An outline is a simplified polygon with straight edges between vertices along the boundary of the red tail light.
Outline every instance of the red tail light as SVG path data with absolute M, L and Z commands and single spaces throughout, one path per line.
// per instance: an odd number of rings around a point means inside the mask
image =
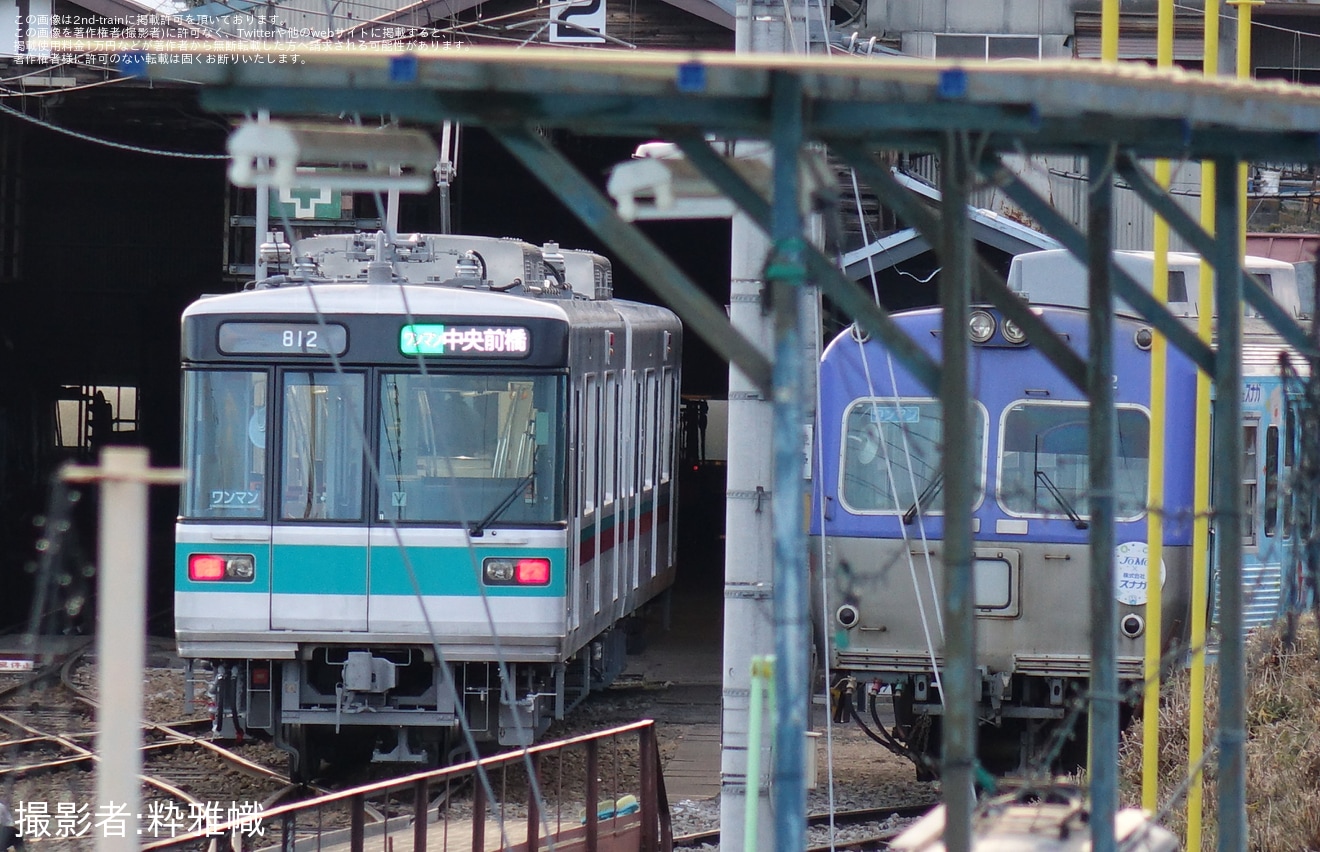
M 520 585 L 547 585 L 550 580 L 550 564 L 548 559 L 521 559 L 517 562 L 515 574 L 516 583 Z
M 195 554 L 189 557 L 189 579 L 196 581 L 215 581 L 224 579 L 226 571 L 226 559 L 222 556 Z
M 263 666 L 251 669 L 250 675 L 251 685 L 259 687 L 268 686 L 270 682 L 270 669 Z

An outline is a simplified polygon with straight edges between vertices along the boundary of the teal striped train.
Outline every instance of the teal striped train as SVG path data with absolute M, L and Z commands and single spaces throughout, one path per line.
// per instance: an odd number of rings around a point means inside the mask
M 484 743 L 527 744 L 589 692 L 612 681 L 623 668 L 626 633 L 672 584 L 675 570 L 674 506 L 681 326 L 666 309 L 613 298 L 610 264 L 599 255 L 496 238 L 425 235 L 396 238 L 347 234 L 310 237 L 271 259 L 287 268 L 239 293 L 202 298 L 183 312 L 183 452 L 189 472 L 176 533 L 175 620 L 179 652 L 202 681 L 220 738 L 267 737 L 289 752 L 296 777 L 315 778 L 324 763 L 381 760 L 434 763 Z

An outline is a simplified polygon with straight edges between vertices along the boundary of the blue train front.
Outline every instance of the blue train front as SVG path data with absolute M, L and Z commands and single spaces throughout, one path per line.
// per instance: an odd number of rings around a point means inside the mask
M 526 744 L 591 689 L 609 683 L 624 665 L 624 624 L 673 582 L 672 506 L 681 329 L 670 311 L 611 298 L 605 260 L 506 240 L 424 235 L 393 243 L 348 236 L 303 240 L 296 269 L 242 293 L 201 299 L 183 314 L 184 457 L 189 470 L 177 531 L 175 614 L 179 652 L 205 674 L 217 732 L 223 736 L 266 735 L 291 752 L 298 776 L 313 777 L 323 760 L 435 761 L 484 742 Z M 575 294 L 570 277 L 587 284 Z
M 971 320 L 976 467 L 959 473 L 977 483 L 973 518 L 977 663 L 981 677 L 981 718 L 1009 735 L 992 737 L 1015 755 L 1040 753 L 1049 724 L 1062 718 L 1088 676 L 1091 621 L 1088 599 L 1088 407 L 1083 396 L 1013 326 L 991 309 L 977 309 Z M 882 685 L 893 695 L 897 738 L 913 757 L 937 756 L 942 709 L 938 677 L 944 663 L 941 594 L 944 583 L 940 405 L 874 340 L 862 340 L 850 329 L 831 342 L 822 359 L 821 449 L 813 535 L 824 533 L 833 673 L 857 679 L 857 705 L 864 708 Z M 1115 319 L 1114 387 L 1117 406 L 1117 579 L 1113 592 L 1121 607 L 1116 631 L 1121 679 L 1140 679 L 1145 629 L 1146 508 L 1149 464 L 1150 327 L 1132 318 Z M 1165 646 L 1183 639 L 1187 626 L 1191 525 L 1191 458 L 1187 450 L 1193 425 L 1194 375 L 1186 358 L 1170 357 L 1163 601 Z M 940 311 L 934 308 L 894 315 L 899 326 L 939 360 Z M 1042 319 L 1084 357 L 1087 335 L 1085 311 L 1042 306 Z
M 1014 325 L 990 308 L 977 308 L 969 319 L 977 458 L 975 469 L 959 472 L 977 483 L 973 515 L 977 665 L 981 682 L 982 754 L 1013 766 L 1059 754 L 1055 733 L 1081 733 L 1081 725 L 1058 725 L 1085 694 L 1090 662 L 1088 409 L 1084 394 L 1066 380 Z M 943 584 L 942 424 L 939 403 L 877 342 L 849 330 L 835 338 L 823 356 L 813 519 L 813 565 L 826 571 L 830 669 L 847 698 L 835 708 L 872 716 L 880 692 L 893 696 L 894 730 L 879 732 L 891 749 L 914 759 L 923 775 L 938 758 L 944 645 L 940 603 Z M 1242 459 L 1213 459 L 1214 475 L 1242 476 L 1245 499 L 1242 534 L 1246 626 L 1260 626 L 1311 599 L 1300 573 L 1301 536 L 1291 487 L 1300 459 L 1299 401 L 1307 366 L 1294 356 L 1292 377 L 1280 366 L 1289 349 L 1249 310 L 1244 317 Z M 1118 436 L 1116 470 L 1115 637 L 1120 681 L 1131 687 L 1142 678 L 1146 626 L 1151 328 L 1121 304 L 1114 320 L 1114 387 Z M 1187 359 L 1173 349 L 1167 364 L 1164 497 L 1157 510 L 1163 519 L 1161 644 L 1168 660 L 1183 660 L 1190 623 L 1196 373 Z M 1017 256 L 1008 281 L 1073 351 L 1086 358 L 1085 269 L 1063 252 L 1049 251 Z M 1196 323 L 1199 258 L 1173 254 L 1169 266 L 1169 306 L 1189 324 Z M 1292 266 L 1247 257 L 1246 266 L 1295 317 L 1302 318 Z M 896 324 L 939 361 L 940 310 L 928 309 L 895 314 Z M 1113 261 L 1148 288 L 1154 264 L 1150 253 L 1116 252 Z M 1211 645 L 1217 626 L 1213 565 L 1206 592 Z M 1085 740 L 1074 739 L 1073 758 Z

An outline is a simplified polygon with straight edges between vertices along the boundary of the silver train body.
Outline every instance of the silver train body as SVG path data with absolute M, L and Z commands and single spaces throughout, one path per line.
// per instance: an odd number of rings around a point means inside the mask
M 209 693 L 217 734 L 269 736 L 292 753 L 297 774 L 311 778 L 324 760 L 437 761 L 467 744 L 527 744 L 591 690 L 608 684 L 623 668 L 627 627 L 673 582 L 675 568 L 674 508 L 681 328 L 671 311 L 612 298 L 609 263 L 597 255 L 481 237 L 419 235 L 395 240 L 348 235 L 303 239 L 289 271 L 239 293 L 201 299 L 183 313 L 184 456 L 190 470 L 177 527 L 175 613 L 180 654 L 211 669 Z

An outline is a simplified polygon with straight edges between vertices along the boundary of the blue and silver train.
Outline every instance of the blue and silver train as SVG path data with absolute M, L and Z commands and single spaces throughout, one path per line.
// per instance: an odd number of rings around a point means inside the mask
M 1088 402 L 1014 326 L 991 307 L 976 307 L 970 316 L 976 469 L 961 472 L 976 482 L 973 514 L 977 666 L 984 745 L 997 745 L 1010 761 L 1035 761 L 1087 682 L 1090 660 Z M 894 727 L 880 738 L 914 759 L 923 774 L 938 757 L 942 710 L 939 680 L 945 658 L 940 594 L 944 585 L 941 405 L 881 344 L 848 328 L 823 352 L 812 523 L 812 565 L 827 577 L 825 606 L 831 673 L 857 711 L 888 692 L 894 703 Z M 1265 624 L 1299 600 L 1299 544 L 1288 484 L 1299 456 L 1298 401 L 1303 388 L 1280 374 L 1279 355 L 1287 347 L 1250 315 L 1244 324 L 1243 458 L 1217 464 L 1217 475 L 1242 475 L 1246 504 L 1242 533 L 1248 624 Z M 1115 626 L 1120 679 L 1130 686 L 1142 678 L 1146 623 L 1147 520 L 1150 447 L 1150 326 L 1121 304 L 1114 322 L 1114 386 L 1117 424 Z M 1163 546 L 1161 642 L 1167 651 L 1186 649 L 1192 593 L 1193 447 L 1197 371 L 1187 358 L 1172 348 L 1168 356 Z M 1083 358 L 1087 351 L 1084 267 L 1054 251 L 1018 257 L 1009 280 L 1047 324 Z M 1170 261 L 1170 309 L 1193 319 L 1199 259 L 1183 255 Z M 938 361 L 940 357 L 941 311 L 931 308 L 896 313 L 896 324 Z M 1299 316 L 1291 265 L 1253 259 L 1248 265 Z M 1150 286 L 1150 254 L 1118 253 L 1115 261 Z
M 202 298 L 182 314 L 183 454 L 189 473 L 177 526 L 175 612 L 179 653 L 204 676 L 219 736 L 267 736 L 291 753 L 296 775 L 311 778 L 324 760 L 438 761 L 464 745 L 528 743 L 592 689 L 609 683 L 623 667 L 628 623 L 671 585 L 675 574 L 674 502 L 681 336 L 679 320 L 667 309 L 613 298 L 610 264 L 598 255 L 502 239 L 430 234 L 391 239 L 379 234 L 312 237 L 282 258 L 288 269 L 239 293 Z

